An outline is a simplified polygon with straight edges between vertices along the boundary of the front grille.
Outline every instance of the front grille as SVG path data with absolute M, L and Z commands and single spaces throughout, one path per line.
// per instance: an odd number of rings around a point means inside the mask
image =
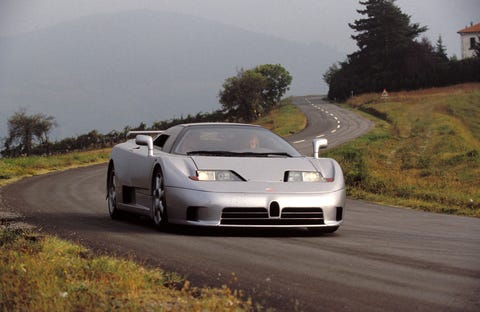
M 324 224 L 323 212 L 321 208 L 289 207 L 283 208 L 279 216 L 275 213 L 269 217 L 269 213 L 267 208 L 259 207 L 227 207 L 222 210 L 221 224 L 228 225 L 263 225 L 267 226 L 282 225 L 317 225 Z
M 222 219 L 257 219 L 268 218 L 268 213 L 267 209 L 263 208 L 249 208 L 241 207 L 237 208 L 235 207 L 231 207 L 229 208 L 224 208 L 222 212 Z
M 323 222 L 323 212 L 321 208 L 284 208 L 282 211 L 282 218 L 304 219 L 322 219 Z

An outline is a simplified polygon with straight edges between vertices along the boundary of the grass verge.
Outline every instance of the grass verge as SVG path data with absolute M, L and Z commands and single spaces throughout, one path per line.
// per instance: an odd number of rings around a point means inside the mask
M 5 228 L 0 228 L 0 263 L 0 311 L 111 311 L 115 310 L 126 311 L 249 311 L 252 306 L 250 301 L 241 299 L 241 293 L 231 290 L 225 286 L 221 288 L 194 288 L 175 274 L 169 274 L 158 269 L 147 269 L 130 260 L 121 260 L 106 256 L 96 256 L 83 247 L 49 236 L 44 236 L 27 231 Z
M 367 113 L 376 123 L 376 128 L 366 135 L 332 150 L 326 151 L 322 156 L 336 158 L 343 168 L 346 180 L 348 197 L 442 213 L 480 217 L 480 82 L 447 87 L 408 92 L 391 93 L 388 99 L 381 99 L 378 94 L 366 94 L 351 98 L 346 105 Z
M 280 106 L 271 111 L 268 115 L 260 118 L 254 123 L 264 127 L 270 130 L 283 137 L 286 137 L 290 135 L 298 132 L 302 130 L 306 127 L 307 121 L 306 116 L 294 105 L 293 105 L 289 99 L 286 99 L 281 102 Z
M 0 158 L 0 186 L 10 183 L 25 177 L 43 174 L 54 171 L 63 170 L 106 162 L 109 158 L 110 149 L 103 149 L 94 151 L 74 152 L 61 155 L 47 156 L 35 156 L 11 158 Z

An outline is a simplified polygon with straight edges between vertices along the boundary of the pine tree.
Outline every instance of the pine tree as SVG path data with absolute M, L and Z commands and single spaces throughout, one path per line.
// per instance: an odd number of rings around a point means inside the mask
M 365 66 L 377 68 L 378 70 L 385 69 L 395 69 L 398 58 L 401 54 L 412 42 L 418 35 L 427 30 L 427 27 L 420 27 L 418 23 L 410 24 L 410 16 L 405 14 L 394 4 L 395 0 L 368 0 L 359 2 L 366 7 L 364 10 L 357 10 L 358 13 L 367 17 L 360 19 L 349 25 L 357 34 L 350 37 L 358 42 L 356 43 L 360 50 L 348 56 L 352 62 L 359 61 L 363 62 Z
M 447 55 L 445 45 L 444 47 L 442 37 L 440 34 L 436 43 L 435 50 L 436 55 L 443 61 L 448 61 L 448 57 Z
M 427 26 L 421 26 L 417 23 L 410 23 L 410 16 L 402 12 L 399 7 L 395 5 L 395 0 L 366 0 L 358 2 L 365 7 L 356 11 L 364 17 L 348 25 L 356 33 L 350 37 L 356 41 L 359 50 L 347 56 L 347 61 L 343 62 L 338 70 L 327 72 L 327 77 L 329 81 L 329 98 L 345 99 L 353 93 L 376 92 L 385 88 L 391 89 L 410 88 L 415 86 L 414 79 L 421 67 L 418 63 L 430 57 L 424 48 L 414 39 L 427 30 Z

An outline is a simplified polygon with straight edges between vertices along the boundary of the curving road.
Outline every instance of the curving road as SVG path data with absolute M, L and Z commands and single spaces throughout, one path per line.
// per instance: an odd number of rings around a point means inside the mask
M 480 311 L 480 219 L 434 214 L 372 204 L 360 201 L 347 201 L 346 221 L 334 235 L 314 236 L 303 230 L 278 231 L 272 230 L 233 230 L 174 228 L 164 233 L 154 229 L 148 220 L 140 218 L 113 222 L 108 216 L 104 192 L 105 164 L 26 179 L 0 189 L 0 206 L 23 214 L 26 221 L 38 225 L 45 231 L 80 242 L 98 251 L 133 256 L 150 265 L 181 273 L 196 285 L 220 286 L 224 284 L 241 289 L 257 303 L 283 311 L 301 310 L 306 311 L 383 311 L 387 310 L 450 311 Z M 309 128 L 299 135 L 290 138 L 302 152 L 311 152 L 310 142 L 300 140 L 325 135 L 332 145 L 340 144 L 344 139 L 367 130 L 372 126 L 351 113 L 330 104 L 322 103 L 320 98 L 296 98 L 296 103 L 309 115 Z
M 343 109 L 336 105 L 324 101 L 322 96 L 305 96 L 303 97 L 293 97 L 292 102 L 302 110 L 307 117 L 307 127 L 301 132 L 291 136 L 287 139 L 300 151 L 306 155 L 312 155 L 313 151 L 312 140 L 316 138 L 327 138 L 329 143 L 329 148 L 336 146 L 351 140 L 369 131 L 374 126 L 373 122 L 360 117 L 351 111 Z

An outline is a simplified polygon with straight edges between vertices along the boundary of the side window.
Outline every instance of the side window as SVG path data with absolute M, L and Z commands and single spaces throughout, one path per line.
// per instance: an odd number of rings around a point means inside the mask
M 156 146 L 160 148 L 164 148 L 163 147 L 168 139 L 169 137 L 169 135 L 165 134 L 161 134 L 160 136 L 155 139 L 153 143 L 155 147 Z

